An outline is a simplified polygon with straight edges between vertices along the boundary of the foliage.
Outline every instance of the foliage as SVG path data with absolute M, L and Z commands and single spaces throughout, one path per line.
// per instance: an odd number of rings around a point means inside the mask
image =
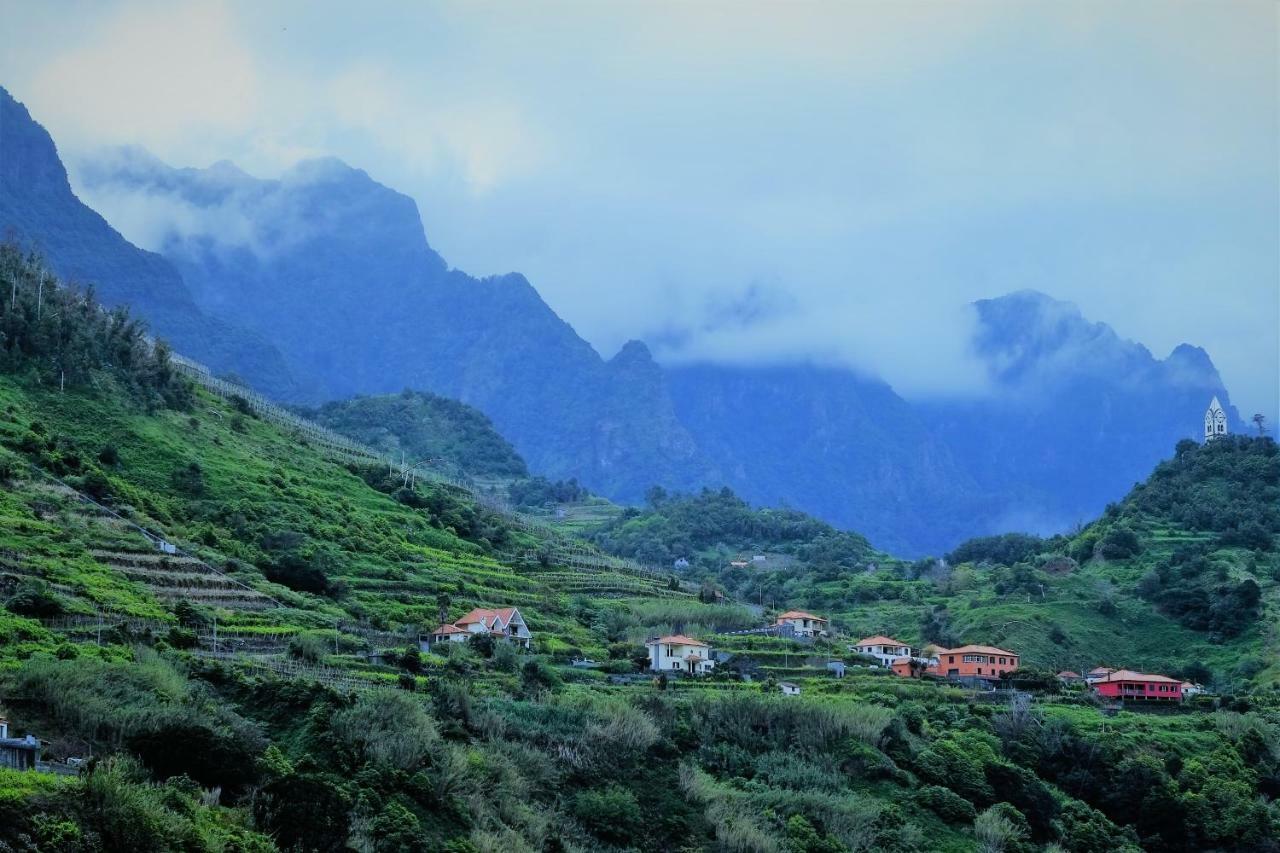
M 359 396 L 348 400 L 329 402 L 317 409 L 303 412 L 310 418 L 356 440 L 397 456 L 402 452 L 411 464 L 426 459 L 432 460 L 430 467 L 454 468 L 472 475 L 523 477 L 528 475 L 525 463 L 514 449 L 496 430 L 483 413 L 461 402 L 426 392 L 407 390 L 399 394 L 380 396 Z

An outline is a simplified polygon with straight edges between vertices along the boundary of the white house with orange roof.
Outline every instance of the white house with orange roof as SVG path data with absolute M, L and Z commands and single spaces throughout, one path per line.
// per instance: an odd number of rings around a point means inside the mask
M 850 649 L 858 653 L 876 658 L 882 666 L 889 668 L 893 667 L 894 662 L 902 658 L 912 658 L 910 645 L 883 635 L 875 635 L 858 640 Z
M 678 634 L 651 639 L 645 644 L 649 654 L 650 670 L 657 672 L 681 672 L 691 674 L 705 674 L 714 670 L 715 662 L 709 645 L 693 638 Z
M 435 644 L 449 642 L 463 643 L 472 636 L 470 632 L 451 624 L 443 624 L 433 631 L 430 636 L 430 643 Z
M 475 608 L 450 625 L 441 625 L 432 634 L 432 642 L 460 642 L 475 636 L 485 634 L 516 643 L 526 648 L 530 647 L 532 635 L 524 619 L 516 607 L 494 609 Z
M 775 627 L 783 627 L 790 626 L 796 636 L 803 637 L 828 636 L 828 619 L 804 611 L 790 610 L 779 615 L 775 622 Z

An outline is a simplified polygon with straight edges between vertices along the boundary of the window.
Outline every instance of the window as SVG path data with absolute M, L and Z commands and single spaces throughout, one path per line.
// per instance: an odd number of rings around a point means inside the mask
M 955 656 L 953 655 L 949 655 L 948 658 L 948 662 L 950 663 L 954 663 L 955 661 Z
M 983 674 L 982 673 L 982 669 L 983 668 L 979 667 L 976 669 L 976 673 L 979 675 Z

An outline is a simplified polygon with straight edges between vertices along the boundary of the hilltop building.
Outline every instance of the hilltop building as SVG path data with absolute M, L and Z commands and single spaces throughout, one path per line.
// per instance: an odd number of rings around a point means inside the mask
M 645 643 L 649 653 L 650 670 L 657 672 L 681 672 L 691 674 L 709 674 L 714 668 L 715 662 L 709 645 L 693 638 L 676 634 L 652 639 Z
M 795 637 L 810 638 L 820 636 L 824 637 L 828 635 L 828 622 L 826 618 L 803 611 L 791 610 L 780 614 L 775 621 L 775 626 L 779 628 L 789 626 L 793 629 Z
M 1218 399 L 1215 394 L 1205 413 L 1204 420 L 1204 437 L 1206 442 L 1228 434 L 1227 417 Z

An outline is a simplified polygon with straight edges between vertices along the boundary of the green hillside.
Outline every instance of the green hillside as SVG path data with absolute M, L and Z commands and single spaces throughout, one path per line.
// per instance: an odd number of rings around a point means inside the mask
M 1280 791 L 1280 701 L 1245 681 L 1180 713 L 1102 712 L 1088 696 L 1047 690 L 1010 699 L 864 670 L 830 678 L 827 660 L 855 661 L 842 644 L 715 634 L 760 624 L 746 603 L 697 601 L 697 587 L 609 558 L 544 526 L 487 507 L 466 490 L 424 479 L 410 489 L 400 476 L 233 394 L 227 399 L 190 380 L 124 316 L 105 316 L 81 296 L 40 281 L 38 265 L 0 249 L 0 274 L 15 275 L 15 298 L 0 302 L 0 700 L 14 734 L 38 733 L 51 773 L 0 769 L 0 850 L 34 850 L 695 851 L 1264 850 L 1280 829 L 1274 798 Z M 1029 608 L 1027 581 L 1057 570 L 1053 550 L 1115 545 L 1114 527 L 1131 524 L 1143 551 L 1065 571 L 1043 598 L 1065 605 L 1090 575 L 1141 580 L 1160 558 L 1154 544 L 1206 535 L 1142 528 L 1135 501 L 1096 526 L 1010 567 L 961 565 L 944 578 L 873 552 L 859 536 L 832 533 L 784 512 L 724 543 L 727 550 L 766 551 L 766 574 L 784 577 L 767 604 L 829 608 L 846 631 L 899 618 L 909 630 L 978 632 L 985 596 L 993 608 Z M 533 649 L 476 641 L 419 651 L 419 635 L 473 607 L 519 606 L 534 634 Z M 644 638 L 681 630 L 735 654 L 707 678 L 651 678 L 643 673 Z M 1261 577 L 1274 563 L 1213 537 L 1212 563 L 1227 554 Z M 1181 608 L 1166 618 L 1166 643 L 1201 636 Z M 713 581 L 715 536 L 687 543 L 706 560 L 693 579 Z M 1250 624 L 1212 648 L 1260 647 L 1261 628 Z M 1120 612 L 1153 612 L 1144 599 L 1123 597 Z M 1157 598 L 1184 576 L 1180 569 L 1147 592 Z M 803 694 L 781 696 L 776 681 L 794 679 Z M 746 518 L 725 495 L 724 520 Z M 1266 603 L 1275 578 L 1258 581 Z
M 524 477 L 528 474 L 525 462 L 483 413 L 458 401 L 423 392 L 407 390 L 397 395 L 363 396 L 328 403 L 314 410 L 302 410 L 306 416 L 321 424 L 394 456 L 404 455 L 412 463 L 430 459 L 432 465 L 462 471 L 471 476 Z
M 1023 653 L 1025 665 L 1056 671 L 1106 665 L 1175 673 L 1223 684 L 1280 684 L 1280 455 L 1273 440 L 1233 437 L 1204 446 L 1187 441 L 1142 484 L 1095 523 L 1073 535 L 1048 539 L 1014 534 L 970 540 L 941 561 L 929 559 L 908 563 L 878 553 L 861 538 L 794 511 L 753 509 L 728 491 L 672 496 L 658 493 L 643 511 L 630 510 L 592 534 L 595 541 L 613 552 L 666 563 L 681 556 L 690 560 L 689 577 L 719 586 L 733 598 L 777 608 L 798 604 L 830 617 L 850 635 L 885 633 L 912 644 L 973 642 L 1005 645 Z

